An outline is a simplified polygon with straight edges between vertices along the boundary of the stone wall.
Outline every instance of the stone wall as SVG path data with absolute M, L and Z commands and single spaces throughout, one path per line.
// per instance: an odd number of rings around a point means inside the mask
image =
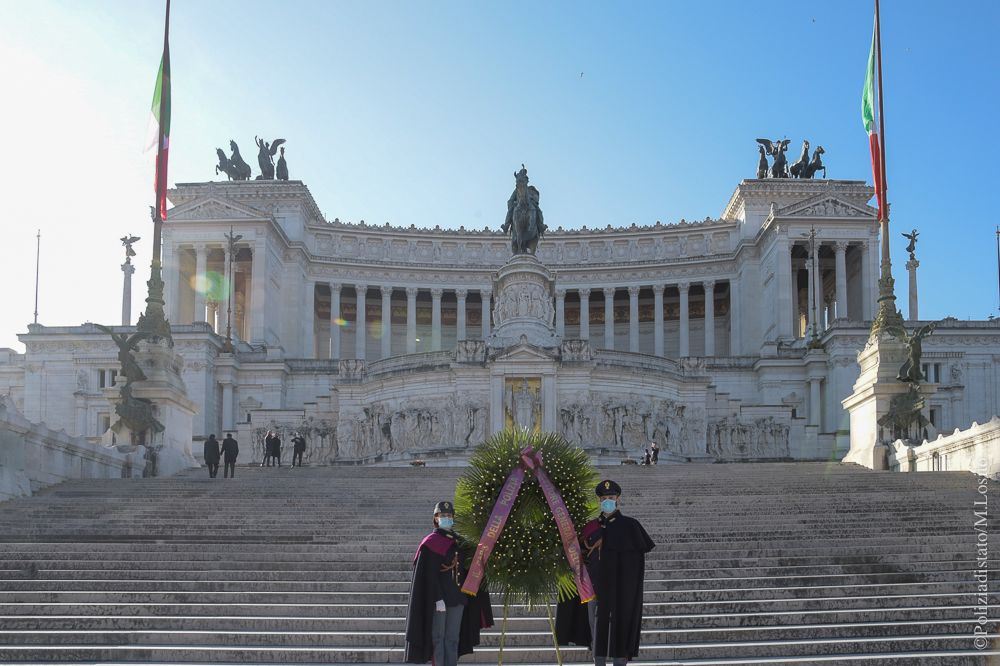
M 914 447 L 899 439 L 890 446 L 888 466 L 895 471 L 969 471 L 995 479 L 1000 479 L 1000 417 L 994 416 L 990 421 L 980 424 L 973 422 L 972 426 L 964 431 L 956 430 L 950 435 L 939 435 L 934 441 L 926 441 Z
M 91 478 L 117 478 L 142 475 L 145 464 L 141 457 L 146 449 L 139 447 L 137 453 L 127 454 L 90 442 L 83 438 L 71 436 L 62 431 L 55 431 L 42 424 L 32 423 L 19 412 L 9 400 L 0 395 L 0 501 L 31 494 L 39 489 L 68 479 Z

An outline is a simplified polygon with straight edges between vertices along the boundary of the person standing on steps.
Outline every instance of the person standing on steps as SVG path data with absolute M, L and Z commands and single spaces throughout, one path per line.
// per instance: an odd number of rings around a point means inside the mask
M 298 462 L 298 466 L 302 467 L 302 459 L 306 446 L 305 440 L 300 433 L 295 433 L 295 435 L 292 439 L 293 447 L 293 453 L 292 466 L 296 467 L 296 459 Z
M 278 465 L 276 466 L 281 467 L 281 463 L 280 459 L 281 455 L 282 441 L 279 435 L 276 432 L 273 437 L 273 441 L 272 458 L 274 462 Z
M 216 478 L 220 459 L 220 446 L 215 434 L 210 434 L 209 438 L 204 443 L 203 456 L 209 472 L 210 478 Z
M 273 466 L 274 462 L 275 452 L 276 447 L 275 442 L 278 438 L 273 430 L 269 430 L 264 441 L 264 447 L 263 458 L 261 463 L 261 467 L 268 466 Z
M 652 441 L 650 446 L 652 457 L 652 464 L 655 465 L 658 463 L 658 457 L 660 449 L 656 441 Z
M 434 530 L 422 540 L 414 556 L 414 570 L 410 591 L 406 623 L 404 663 L 425 663 L 431 660 L 435 666 L 456 666 L 459 656 L 471 653 L 479 641 L 480 628 L 491 626 L 493 618 L 488 593 L 484 586 L 474 598 L 460 591 L 467 572 L 463 562 L 467 548 L 452 529 L 454 522 L 454 509 L 450 500 L 435 504 L 433 516 Z
M 587 567 L 595 592 L 595 599 L 586 605 L 586 615 L 582 610 L 579 596 L 561 603 L 557 606 L 556 633 L 559 644 L 590 644 L 596 666 L 605 666 L 609 656 L 614 666 L 623 666 L 638 655 L 642 620 L 645 555 L 656 546 L 638 520 L 623 515 L 620 510 L 621 487 L 609 478 L 599 483 L 596 490 L 600 503 L 601 514 L 583 527 L 581 539 Z
M 235 466 L 239 451 L 237 440 L 233 438 L 231 433 L 227 433 L 225 438 L 222 443 L 221 450 L 224 461 L 224 478 L 235 478 Z

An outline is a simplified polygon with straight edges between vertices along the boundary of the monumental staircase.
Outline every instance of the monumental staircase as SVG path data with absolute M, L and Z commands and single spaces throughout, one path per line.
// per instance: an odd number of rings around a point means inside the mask
M 401 662 L 410 564 L 416 543 L 429 529 L 433 503 L 451 497 L 460 468 L 284 468 L 239 467 L 237 479 L 209 479 L 203 468 L 169 478 L 69 482 L 0 506 L 0 663 L 348 664 Z M 990 539 L 988 647 L 976 651 L 972 640 L 976 617 L 974 506 L 977 479 L 967 472 L 889 473 L 834 463 L 758 464 L 605 467 L 601 472 L 624 485 L 623 511 L 642 520 L 658 546 L 647 558 L 644 625 L 639 663 L 661 664 L 1000 664 L 996 617 L 999 540 Z M 503 657 L 505 664 L 555 664 L 556 660 L 544 608 L 513 607 Z M 497 662 L 499 626 L 484 632 L 482 646 L 462 663 Z M 587 649 L 569 646 L 560 653 L 567 664 L 589 662 Z M 990 490 L 990 510 L 1000 511 L 1000 495 Z M 494 599 L 498 625 L 502 609 Z

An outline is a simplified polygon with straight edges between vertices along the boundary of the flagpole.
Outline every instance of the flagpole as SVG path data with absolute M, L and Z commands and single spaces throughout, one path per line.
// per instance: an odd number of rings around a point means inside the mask
M 889 205 L 887 195 L 886 162 L 883 91 L 880 4 L 879 0 L 875 0 L 875 49 L 877 68 L 878 107 L 880 167 L 880 173 L 875 176 L 879 181 L 882 198 L 879 208 L 880 233 L 882 238 L 881 268 L 879 282 L 878 312 L 873 323 L 871 333 L 872 337 L 885 333 L 897 337 L 906 333 L 902 317 L 896 307 L 890 254 L 889 235 Z
M 137 331 L 148 332 L 153 339 L 163 339 L 173 346 L 169 323 L 166 318 L 164 308 L 161 250 L 162 225 L 164 221 L 164 214 L 160 207 L 160 203 L 165 195 L 166 181 L 165 171 L 166 165 L 163 159 L 164 137 L 168 120 L 170 96 L 169 91 L 169 32 L 170 0 L 166 0 L 163 55 L 161 62 L 161 82 L 156 165 L 156 200 L 150 211 L 154 226 L 150 279 L 147 283 L 148 289 L 146 313 L 141 314 L 137 323 Z M 161 169 L 165 169 L 161 178 Z
M 37 241 L 36 250 L 36 272 L 35 291 L 34 314 L 34 324 L 38 324 L 38 308 L 39 286 L 40 247 L 40 229 L 39 229 L 36 236 Z
M 1000 311 L 1000 225 L 997 225 L 996 230 L 997 252 L 998 285 L 998 311 Z

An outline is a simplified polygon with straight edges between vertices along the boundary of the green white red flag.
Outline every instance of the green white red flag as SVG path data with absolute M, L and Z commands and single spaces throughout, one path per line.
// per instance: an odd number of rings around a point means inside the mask
M 868 61 L 862 98 L 862 118 L 865 129 L 869 136 L 873 173 L 873 178 L 880 221 L 885 213 L 885 198 L 880 140 L 876 124 L 876 61 L 877 55 L 876 32 L 874 28 Z
M 156 206 L 161 220 L 166 220 L 167 171 L 171 109 L 171 90 L 168 36 L 169 28 L 169 0 L 167 0 L 163 52 L 155 86 L 151 112 L 151 128 L 156 130 L 149 147 L 157 145 L 156 167 L 154 185 L 156 196 Z

